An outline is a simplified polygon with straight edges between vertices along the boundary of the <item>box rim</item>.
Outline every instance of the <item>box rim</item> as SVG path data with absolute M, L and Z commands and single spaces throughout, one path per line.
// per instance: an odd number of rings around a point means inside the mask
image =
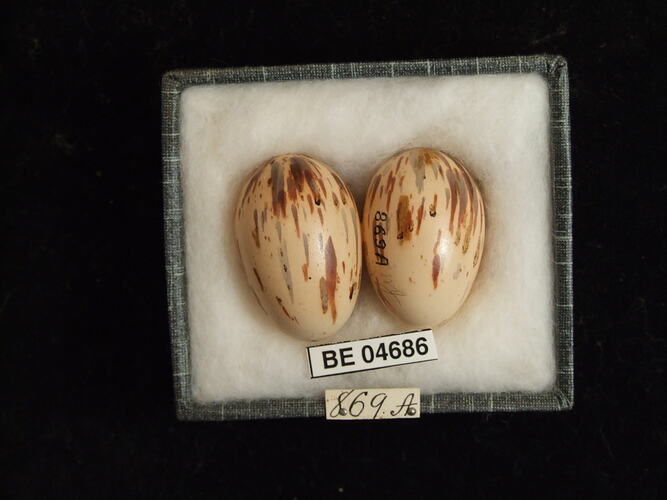
M 408 61 L 343 63 L 258 67 L 183 69 L 168 71 L 162 76 L 162 147 L 165 251 L 168 303 L 174 385 L 177 417 L 181 420 L 223 420 L 324 416 L 324 398 L 259 399 L 202 404 L 193 400 L 187 302 L 187 276 L 185 270 L 185 243 L 182 188 L 181 183 L 179 122 L 181 93 L 190 86 L 201 85 L 285 81 L 399 77 L 425 77 L 520 73 L 539 73 L 546 79 L 549 93 L 550 121 L 550 156 L 552 188 L 552 235 L 554 290 L 554 327 L 556 379 L 553 389 L 542 392 L 437 393 L 421 396 L 421 413 L 432 413 L 494 411 L 543 411 L 572 409 L 574 402 L 573 347 L 572 204 L 568 66 L 562 55 L 541 55 Z

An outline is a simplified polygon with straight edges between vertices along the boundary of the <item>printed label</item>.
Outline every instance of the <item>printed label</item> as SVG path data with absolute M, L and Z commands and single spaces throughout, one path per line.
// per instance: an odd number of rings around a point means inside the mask
M 311 377 L 315 378 L 376 369 L 400 365 L 416 363 L 438 359 L 432 329 L 423 330 L 383 336 L 361 340 L 320 345 L 307 347 Z

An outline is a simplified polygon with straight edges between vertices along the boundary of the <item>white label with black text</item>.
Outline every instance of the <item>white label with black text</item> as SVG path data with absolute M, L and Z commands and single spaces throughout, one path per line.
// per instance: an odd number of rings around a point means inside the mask
M 310 368 L 312 378 L 322 377 L 347 373 L 363 371 L 400 365 L 429 361 L 438 359 L 433 333 L 431 329 L 395 334 L 361 340 L 313 346 L 307 348 Z
M 420 388 L 391 388 L 389 389 L 334 389 L 325 391 L 326 419 L 331 420 L 363 420 L 409 418 L 420 418 Z

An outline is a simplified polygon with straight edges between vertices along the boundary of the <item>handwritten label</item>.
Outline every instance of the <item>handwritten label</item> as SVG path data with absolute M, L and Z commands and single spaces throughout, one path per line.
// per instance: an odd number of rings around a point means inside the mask
M 420 388 L 391 388 L 389 389 L 334 389 L 325 391 L 326 419 L 331 420 L 364 420 L 410 418 L 420 418 Z
M 384 249 L 386 246 L 386 242 L 384 238 L 386 234 L 385 226 L 387 219 L 387 214 L 384 212 L 377 211 L 374 217 L 374 243 L 376 262 L 377 265 L 389 265 L 389 260 L 384 254 Z
M 360 340 L 313 346 L 307 348 L 311 377 L 315 378 L 376 369 L 400 365 L 429 361 L 438 359 L 433 333 L 431 329 L 422 330 Z

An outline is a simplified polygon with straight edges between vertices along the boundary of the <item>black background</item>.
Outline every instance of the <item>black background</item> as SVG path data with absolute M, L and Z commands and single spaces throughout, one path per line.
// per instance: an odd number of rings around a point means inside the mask
M 290 2 L 288 6 L 251 6 L 246 2 L 216 2 L 209 6 L 167 2 L 150 6 L 116 2 L 18 2 L 3 11 L 1 72 L 3 157 L 1 182 L 0 368 L 3 382 L 0 409 L 0 494 L 15 498 L 103 497 L 233 497 L 306 498 L 398 496 L 484 496 L 502 493 L 553 496 L 658 498 L 664 483 L 667 430 L 665 423 L 665 170 L 664 67 L 665 7 L 661 2 L 562 3 L 558 6 L 484 4 L 474 1 L 428 5 L 422 2 L 321 3 Z M 178 67 L 268 65 L 546 53 L 566 55 L 570 64 L 574 179 L 575 251 L 575 409 L 570 412 L 424 416 L 420 421 L 330 423 L 317 419 L 214 423 L 178 423 L 174 414 L 163 255 L 160 141 L 160 74 Z

